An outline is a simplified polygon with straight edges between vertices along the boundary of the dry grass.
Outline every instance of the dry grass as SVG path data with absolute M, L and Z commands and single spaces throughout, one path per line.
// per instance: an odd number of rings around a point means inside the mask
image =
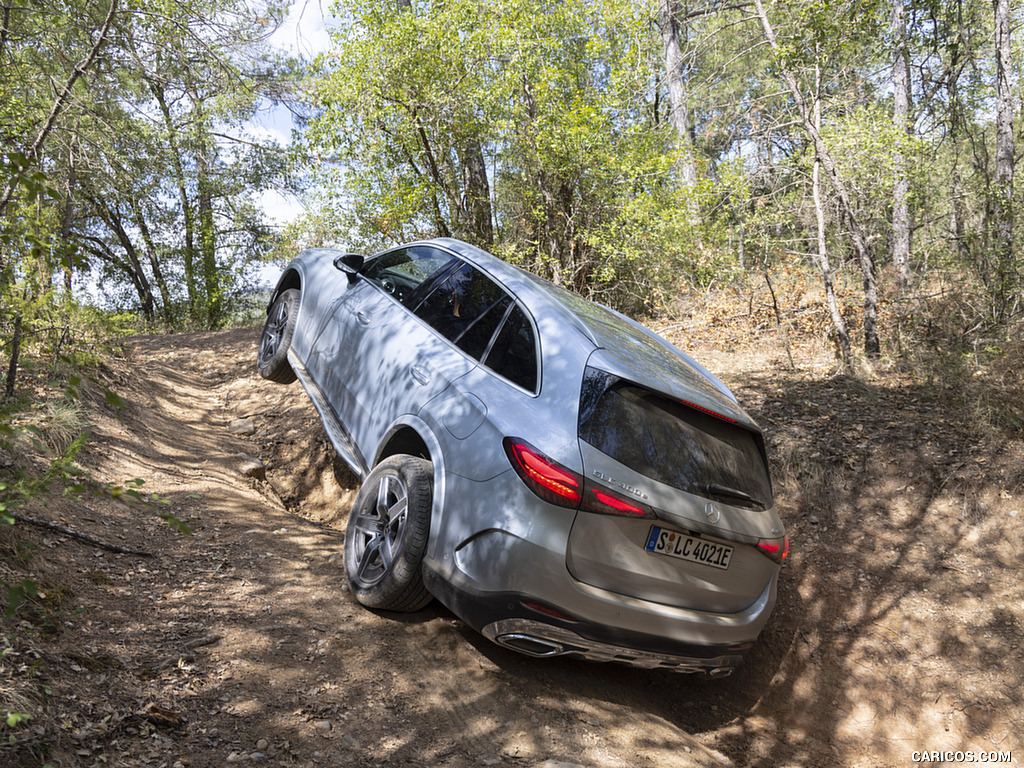
M 47 401 L 43 408 L 38 424 L 48 445 L 58 454 L 63 453 L 73 441 L 81 435 L 88 427 L 83 406 L 79 402 L 63 399 Z

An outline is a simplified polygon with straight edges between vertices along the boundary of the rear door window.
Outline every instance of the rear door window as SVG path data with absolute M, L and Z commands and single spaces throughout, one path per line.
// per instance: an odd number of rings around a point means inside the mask
M 771 484 L 758 437 L 749 430 L 623 380 L 615 380 L 592 368 L 587 368 L 580 413 L 579 435 L 581 439 L 623 464 L 652 479 L 684 491 L 737 506 L 766 509 L 772 505 Z
M 504 289 L 469 263 L 459 263 L 443 274 L 415 310 L 417 315 L 468 355 L 480 361 L 494 371 L 527 390 L 534 391 L 537 383 L 537 362 L 534 331 L 525 314 Z
M 537 359 L 535 337 L 532 325 L 523 311 L 518 305 L 514 304 L 483 362 L 494 371 L 529 391 L 536 391 L 537 383 Z

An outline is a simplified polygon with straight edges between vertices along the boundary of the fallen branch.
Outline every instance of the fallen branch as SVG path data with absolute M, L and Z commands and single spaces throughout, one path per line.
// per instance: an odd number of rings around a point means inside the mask
M 196 648 L 217 643 L 222 639 L 222 635 L 214 633 L 200 637 L 185 644 L 185 650 L 193 650 Z
M 129 554 L 146 557 L 151 557 L 152 553 L 120 546 L 103 541 L 94 537 L 59 524 L 12 512 L 7 512 L 17 521 L 56 531 L 93 545 L 116 553 Z

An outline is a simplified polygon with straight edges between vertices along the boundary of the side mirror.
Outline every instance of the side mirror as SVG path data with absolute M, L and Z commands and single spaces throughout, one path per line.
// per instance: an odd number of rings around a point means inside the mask
M 350 281 L 354 280 L 360 269 L 362 268 L 365 261 L 363 255 L 354 253 L 348 253 L 335 258 L 333 263 L 336 268 L 348 275 Z

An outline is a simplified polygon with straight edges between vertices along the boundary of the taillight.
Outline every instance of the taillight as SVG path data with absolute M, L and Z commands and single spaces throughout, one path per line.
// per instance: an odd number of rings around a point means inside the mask
M 637 500 L 603 487 L 596 487 L 587 481 L 582 503 L 580 509 L 584 511 L 635 518 L 652 518 L 656 517 L 653 509 Z
M 781 538 L 767 539 L 759 540 L 757 546 L 761 552 L 774 561 L 780 564 L 784 562 L 789 553 L 789 538 L 786 536 Z
M 534 493 L 547 502 L 560 506 L 574 509 L 578 506 L 582 496 L 583 478 L 572 470 L 554 461 L 529 444 L 517 438 L 506 437 L 502 443 L 513 467 L 519 476 Z
M 559 506 L 595 513 L 622 516 L 632 518 L 655 518 L 656 514 L 652 508 L 626 495 L 584 480 L 581 475 L 550 458 L 528 443 L 518 438 L 506 437 L 503 442 L 506 453 L 515 471 L 528 487 L 543 500 Z

